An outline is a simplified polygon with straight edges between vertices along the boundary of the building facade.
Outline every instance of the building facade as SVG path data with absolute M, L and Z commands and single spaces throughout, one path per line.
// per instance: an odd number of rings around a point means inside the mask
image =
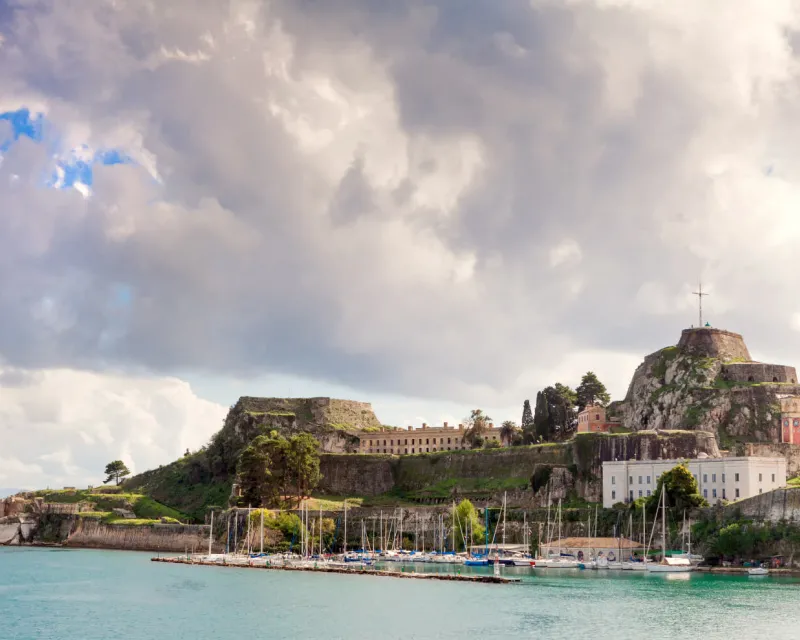
M 658 476 L 685 462 L 697 482 L 700 494 L 712 505 L 723 500 L 733 501 L 750 497 L 785 486 L 786 482 L 786 459 L 782 457 L 724 457 L 720 458 L 702 458 L 686 460 L 616 461 L 603 463 L 603 506 L 607 509 L 620 502 L 630 502 L 641 497 L 647 497 L 656 491 Z
M 780 397 L 779 399 L 781 410 L 780 426 L 781 434 L 781 443 L 800 444 L 800 397 L 794 396 Z
M 360 453 L 383 453 L 401 455 L 453 450 L 462 450 L 470 448 L 464 437 L 466 430 L 463 424 L 456 426 L 450 426 L 446 423 L 440 427 L 434 427 L 423 423 L 421 428 L 415 428 L 408 426 L 406 430 L 399 429 L 371 432 L 362 432 L 358 434 Z M 500 437 L 501 428 L 496 428 L 491 423 L 484 437 L 486 441 L 496 442 L 501 446 L 505 444 Z
M 628 561 L 631 557 L 640 556 L 644 553 L 644 546 L 639 542 L 624 538 L 600 537 L 573 537 L 553 541 L 548 544 L 541 544 L 539 549 L 542 557 L 558 557 L 562 554 L 569 554 L 579 561 L 597 557 L 604 557 L 611 561 Z
M 578 415 L 577 433 L 610 433 L 611 427 L 621 425 L 618 419 L 607 420 L 606 408 L 598 405 L 591 405 L 584 408 Z

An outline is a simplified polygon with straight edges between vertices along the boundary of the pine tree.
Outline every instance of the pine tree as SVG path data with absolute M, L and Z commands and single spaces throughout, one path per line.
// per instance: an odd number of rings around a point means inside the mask
M 610 403 L 610 396 L 607 391 L 605 386 L 597 377 L 595 373 L 589 371 L 583 376 L 580 385 L 576 388 L 578 409 L 582 410 L 587 406 L 595 405 L 606 406 Z
M 533 426 L 533 411 L 531 411 L 531 400 L 526 400 L 522 406 L 522 419 L 520 422 L 520 426 L 522 429 L 522 437 L 526 443 L 530 443 L 536 440 L 536 432 Z

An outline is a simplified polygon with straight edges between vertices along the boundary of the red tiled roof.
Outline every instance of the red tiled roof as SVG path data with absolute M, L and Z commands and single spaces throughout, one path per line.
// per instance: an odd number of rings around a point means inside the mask
M 635 541 L 623 538 L 620 539 L 611 537 L 572 537 L 553 541 L 548 545 L 542 545 L 551 548 L 557 547 L 564 548 L 611 548 L 634 549 L 643 548 L 643 545 Z

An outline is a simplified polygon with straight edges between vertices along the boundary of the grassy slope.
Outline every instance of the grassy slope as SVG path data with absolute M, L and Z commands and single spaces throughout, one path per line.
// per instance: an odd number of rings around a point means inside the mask
M 150 522 L 158 522 L 162 518 L 183 522 L 188 520 L 187 516 L 181 512 L 140 493 L 135 493 L 119 491 L 69 490 L 38 490 L 35 495 L 44 497 L 46 502 L 74 504 L 80 502 L 90 502 L 95 504 L 94 511 L 81 517 L 99 517 L 108 522 L 114 522 L 125 521 L 111 515 L 114 508 L 131 509 L 136 515 L 138 520 L 146 520 Z M 125 522 L 136 522 L 132 520 Z
M 161 503 L 169 505 L 187 515 L 192 521 L 203 522 L 209 506 L 226 507 L 231 492 L 232 478 L 224 481 L 206 480 L 202 478 L 194 478 L 192 474 L 192 464 L 198 462 L 195 458 L 201 454 L 195 454 L 183 458 L 163 467 L 137 475 L 124 483 L 125 489 L 142 493 Z

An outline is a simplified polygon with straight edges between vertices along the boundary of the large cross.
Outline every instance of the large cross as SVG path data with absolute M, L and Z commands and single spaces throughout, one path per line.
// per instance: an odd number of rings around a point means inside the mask
M 711 294 L 703 292 L 702 287 L 702 281 L 699 284 L 699 289 L 697 292 L 693 292 L 693 295 L 698 295 L 699 305 L 699 327 L 703 328 L 703 317 L 702 298 Z

